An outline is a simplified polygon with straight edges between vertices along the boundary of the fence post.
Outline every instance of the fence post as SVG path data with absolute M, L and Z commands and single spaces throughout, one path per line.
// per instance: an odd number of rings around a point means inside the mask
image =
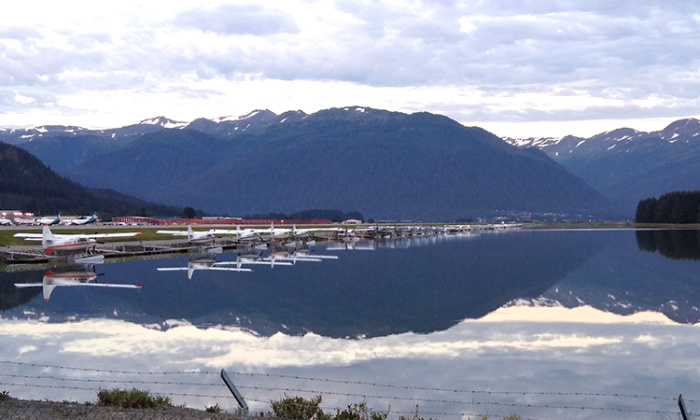
M 682 395 L 681 393 L 678 398 L 678 405 L 680 409 L 683 420 L 689 420 L 688 414 L 685 405 Z
M 223 368 L 221 371 L 221 377 L 224 382 L 227 386 L 233 395 L 239 405 L 241 409 L 241 413 L 244 415 L 248 415 L 248 410 L 249 410 L 248 406 L 243 397 L 237 389 L 228 375 Z

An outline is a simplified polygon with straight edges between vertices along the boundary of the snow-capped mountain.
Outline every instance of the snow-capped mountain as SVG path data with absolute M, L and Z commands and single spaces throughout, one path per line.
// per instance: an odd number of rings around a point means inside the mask
M 519 147 L 534 147 L 540 149 L 614 202 L 618 203 L 622 211 L 632 216 L 640 200 L 651 197 L 657 197 L 668 192 L 700 190 L 700 167 L 697 163 L 700 158 L 700 120 L 691 118 L 676 121 L 659 131 L 651 132 L 643 132 L 628 128 L 622 128 L 598 134 L 589 138 L 569 136 L 561 138 L 536 138 L 522 139 L 506 138 L 505 141 Z
M 411 219 L 456 219 L 470 213 L 507 215 L 541 213 L 550 219 L 574 211 L 572 217 L 589 219 L 591 214 L 608 215 L 608 203 L 601 195 L 538 151 L 520 149 L 506 144 L 498 137 L 479 128 L 464 126 L 444 116 L 426 113 L 406 114 L 356 106 L 323 110 L 310 115 L 292 110 L 279 115 L 267 110 L 258 110 L 242 116 L 199 119 L 187 124 L 158 117 L 113 130 L 92 131 L 82 136 L 58 134 L 19 144 L 58 173 L 95 188 L 113 188 L 130 195 L 143 196 L 161 202 L 188 205 L 192 203 L 210 212 L 242 215 L 268 212 L 272 209 L 334 208 L 356 210 L 373 217 Z
M 216 135 L 232 135 L 251 129 L 259 128 L 276 123 L 297 120 L 308 116 L 301 111 L 292 111 L 279 115 L 267 110 L 255 110 L 247 114 L 237 117 L 227 116 L 210 119 L 197 119 L 191 122 L 177 121 L 161 116 L 145 119 L 136 124 L 129 125 L 122 127 L 96 130 L 73 126 L 61 126 L 55 125 L 21 129 L 0 129 L 0 141 L 9 144 L 18 145 L 40 139 L 63 137 L 94 136 L 99 138 L 112 139 L 132 138 L 166 129 L 194 129 Z
M 630 128 L 622 128 L 597 134 L 589 138 L 584 138 L 573 136 L 566 136 L 561 138 L 551 137 L 512 138 L 507 137 L 503 140 L 518 147 L 537 147 L 555 159 L 565 159 L 575 156 L 591 154 L 596 155 L 611 152 L 619 152 L 628 153 L 639 147 L 648 147 L 649 142 L 657 143 L 661 145 L 676 144 L 696 145 L 700 143 L 700 120 L 691 118 L 675 121 L 662 130 L 653 132 L 638 131 Z

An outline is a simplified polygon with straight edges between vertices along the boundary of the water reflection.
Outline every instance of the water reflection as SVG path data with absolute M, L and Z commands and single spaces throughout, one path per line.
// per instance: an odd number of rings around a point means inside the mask
M 696 367 L 700 361 L 696 327 L 670 323 L 662 317 L 641 314 L 628 318 L 587 308 L 511 308 L 494 312 L 483 319 L 462 321 L 448 330 L 431 334 L 406 333 L 362 340 L 340 340 L 316 335 L 253 337 L 245 329 L 217 326 L 206 329 L 185 325 L 164 332 L 117 320 L 96 319 L 64 325 L 4 320 L 0 325 L 0 359 L 25 363 L 2 369 L 6 373 L 41 377 L 34 368 L 37 364 L 50 371 L 52 376 L 88 379 L 94 389 L 136 384 L 160 395 L 172 393 L 175 403 L 201 408 L 218 402 L 226 409 L 235 410 L 233 399 L 213 399 L 227 396 L 224 387 L 212 374 L 226 368 L 254 411 L 269 408 L 269 402 L 288 394 L 310 397 L 321 393 L 327 410 L 365 400 L 373 410 L 391 410 L 391 417 L 410 416 L 419 408 L 418 415 L 438 419 L 480 418 L 483 414 L 496 419 L 516 412 L 524 418 L 615 419 L 644 419 L 671 418 L 679 392 L 696 402 L 700 381 Z M 95 392 L 65 389 L 77 384 L 83 390 L 87 384 L 61 380 L 51 392 L 51 400 L 94 401 Z M 13 396 L 33 395 L 37 400 L 46 397 L 46 389 L 11 385 L 3 383 Z M 86 368 L 66 372 L 55 366 Z M 178 386 L 178 383 L 203 383 L 198 387 Z M 151 383 L 159 372 L 160 383 Z M 118 372 L 104 372 L 106 365 Z
M 598 252 L 606 243 L 606 233 L 582 232 L 574 237 L 559 233 L 513 232 L 509 234 L 482 233 L 475 241 L 473 236 L 444 236 L 373 241 L 375 252 L 354 252 L 368 247 L 361 241 L 355 241 L 343 251 L 334 251 L 338 243 L 325 248 L 319 245 L 311 255 L 336 255 L 338 259 L 324 259 L 322 264 L 296 264 L 289 270 L 256 270 L 244 273 L 222 273 L 206 270 L 191 281 L 175 272 L 156 271 L 158 267 L 176 267 L 187 270 L 193 267 L 189 257 L 133 261 L 101 266 L 109 278 L 131 283 L 128 279 L 138 279 L 143 288 L 137 293 L 98 293 L 65 295 L 53 305 L 41 307 L 42 312 L 50 312 L 54 322 L 83 316 L 73 308 L 84 306 L 104 310 L 104 316 L 112 317 L 118 312 L 119 318 L 138 323 L 159 324 L 165 330 L 169 319 L 183 319 L 200 326 L 216 325 L 243 326 L 261 335 L 272 335 L 278 332 L 296 335 L 312 332 L 329 337 L 372 337 L 412 331 L 422 333 L 444 330 L 467 318 L 479 318 L 517 298 L 537 298 Z M 208 261 L 215 267 L 237 267 L 241 254 L 223 253 Z M 286 250 L 283 257 L 268 253 L 261 258 L 264 262 L 289 263 L 290 253 Z
M 4 273 L 0 274 L 0 311 L 4 312 L 14 308 L 20 307 L 26 305 L 40 293 L 40 290 L 24 289 L 20 289 L 15 286 L 15 282 L 35 281 L 36 277 L 36 272 L 20 272 L 18 273 Z
M 143 386 L 155 393 L 173 393 L 175 403 L 199 408 L 219 402 L 224 409 L 235 409 L 233 400 L 201 398 L 191 394 L 227 396 L 225 388 L 178 387 L 175 383 L 218 382 L 210 373 L 226 368 L 253 409 L 263 410 L 286 393 L 308 397 L 321 394 L 329 411 L 364 399 L 373 410 L 391 409 L 391 418 L 414 415 L 443 419 L 501 417 L 516 413 L 524 418 L 615 419 L 678 418 L 675 399 L 682 392 L 692 408 L 700 406 L 700 353 L 696 313 L 700 305 L 700 261 L 676 260 L 640 250 L 634 230 L 605 231 L 532 231 L 355 243 L 359 248 L 340 243 L 314 249 L 311 254 L 336 255 L 338 259 L 242 273 L 203 271 L 189 281 L 183 273 L 157 271 L 157 267 L 186 267 L 190 256 L 109 264 L 99 267 L 111 281 L 144 285 L 139 291 L 72 288 L 54 294 L 48 303 L 13 284 L 44 278 L 45 270 L 0 275 L 3 303 L 12 295 L 12 304 L 4 307 L 0 324 L 0 361 L 20 362 L 3 371 L 32 377 L 31 368 L 59 372 L 59 366 L 101 369 L 109 365 L 121 373 L 71 371 L 67 376 L 102 380 L 116 376 L 120 386 L 129 386 L 149 373 L 170 372 L 161 383 Z M 75 385 L 64 382 L 51 391 L 51 399 L 94 400 L 95 393 L 60 388 Z M 3 383 L 13 396 L 47 398 L 47 389 L 13 384 Z M 240 253 L 216 254 L 215 262 L 237 264 Z M 91 382 L 95 388 L 114 388 L 114 383 Z M 374 251 L 361 253 L 371 244 Z
M 700 322 L 700 279 L 697 275 L 700 269 L 697 259 L 684 258 L 679 260 L 668 256 L 666 252 L 655 255 L 639 250 L 652 244 L 677 244 L 685 243 L 692 247 L 690 251 L 676 251 L 675 255 L 692 255 L 695 242 L 687 238 L 695 238 L 698 231 L 644 231 L 622 230 L 607 236 L 605 249 L 591 258 L 579 269 L 571 273 L 539 298 L 529 303 L 533 305 L 562 305 L 570 308 L 587 305 L 603 310 L 623 315 L 628 315 L 645 311 L 660 312 L 675 322 L 693 324 Z M 664 250 L 672 249 L 671 245 L 663 245 Z M 636 241 L 630 237 L 636 236 Z
M 673 230 L 636 230 L 636 236 L 639 248 L 642 250 L 654 253 L 658 252 L 665 257 L 673 259 L 683 259 L 696 260 L 700 259 L 700 230 L 684 230 L 677 229 Z
M 42 288 L 44 300 L 48 302 L 52 293 L 56 287 L 62 286 L 65 287 L 77 287 L 75 286 L 90 287 L 121 288 L 140 289 L 140 285 L 127 284 L 99 283 L 95 281 L 99 275 L 94 270 L 94 265 L 82 266 L 64 267 L 47 270 L 44 274 L 41 282 L 34 282 L 26 283 L 24 282 L 14 283 L 15 288 L 29 288 L 40 287 Z

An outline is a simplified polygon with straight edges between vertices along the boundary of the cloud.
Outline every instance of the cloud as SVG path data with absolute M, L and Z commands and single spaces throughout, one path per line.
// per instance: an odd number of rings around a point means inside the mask
M 364 1 L 298 0 L 264 2 L 208 0 L 194 8 L 188 1 L 142 3 L 127 1 L 101 8 L 81 1 L 59 7 L 49 2 L 15 7 L 0 17 L 0 96 L 5 112 L 0 114 L 0 125 L 12 121 L 30 121 L 52 116 L 76 125 L 93 126 L 98 119 L 112 127 L 166 112 L 175 90 L 185 120 L 202 116 L 202 94 L 187 95 L 191 92 L 208 92 L 235 106 L 230 112 L 236 115 L 253 110 L 251 97 L 232 96 L 248 84 L 255 84 L 270 110 L 296 96 L 290 108 L 313 112 L 323 107 L 357 104 L 400 111 L 424 111 L 444 113 L 464 123 L 521 124 L 564 121 L 599 121 L 686 117 L 696 113 L 700 83 L 700 46 L 697 42 L 700 20 L 689 2 L 674 2 L 661 6 L 651 1 L 632 2 L 570 1 L 559 2 L 473 1 Z M 125 114 L 122 99 L 130 92 L 136 102 L 146 96 L 153 109 Z M 365 93 L 361 101 L 345 97 L 347 84 Z M 101 96 L 105 98 L 91 106 L 85 99 Z M 16 96 L 35 99 L 32 103 L 13 101 Z M 297 96 L 299 82 L 308 89 Z M 214 115 L 227 114 L 230 109 L 220 108 Z M 35 121 L 38 125 L 58 121 Z
M 586 308 L 516 308 L 503 308 L 481 320 L 467 320 L 445 331 L 428 334 L 409 333 L 362 340 L 333 339 L 315 335 L 258 337 L 237 329 L 214 327 L 204 329 L 186 325 L 160 331 L 121 321 L 97 319 L 75 323 L 56 324 L 16 320 L 0 320 L 0 360 L 5 374 L 20 375 L 5 382 L 4 387 L 13 397 L 43 399 L 62 399 L 94 401 L 95 392 L 74 390 L 130 386 L 132 382 L 157 394 L 172 392 L 176 403 L 196 407 L 212 406 L 212 399 L 196 395 L 227 395 L 216 373 L 225 368 L 252 407 L 269 408 L 269 401 L 281 398 L 283 394 L 309 396 L 323 394 L 324 407 L 341 407 L 364 400 L 371 409 L 410 413 L 418 404 L 422 413 L 475 413 L 503 416 L 516 412 L 524 417 L 543 418 L 554 415 L 550 407 L 571 407 L 557 413 L 568 418 L 597 418 L 613 413 L 616 418 L 639 418 L 639 410 L 673 412 L 677 393 L 700 386 L 695 367 L 698 363 L 697 326 L 672 324 L 657 314 L 641 314 L 625 317 Z M 51 390 L 13 385 L 24 375 L 38 375 L 86 380 L 90 382 L 60 381 Z M 631 417 L 625 417 L 617 409 L 629 407 Z M 204 384 L 183 389 L 181 384 L 200 382 Z M 52 385 L 51 379 L 43 378 L 41 384 Z M 215 400 L 225 406 L 233 402 L 226 400 Z M 115 373 L 99 373 L 107 367 Z
M 224 35 L 246 35 L 263 36 L 275 34 L 287 34 L 298 33 L 299 29 L 291 16 L 274 11 L 268 10 L 256 5 L 244 6 L 232 4 L 225 4 L 209 9 L 194 9 L 178 14 L 174 20 L 175 24 Z

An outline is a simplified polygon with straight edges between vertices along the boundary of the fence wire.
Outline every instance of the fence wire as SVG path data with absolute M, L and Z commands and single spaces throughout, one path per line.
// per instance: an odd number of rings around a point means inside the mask
M 675 396 L 663 396 L 614 393 L 459 389 L 391 384 L 263 373 L 228 372 L 246 400 L 256 406 L 246 418 L 279 418 L 272 415 L 270 403 L 292 396 L 311 398 L 318 396 L 347 402 L 334 406 L 319 406 L 323 411 L 331 416 L 351 407 L 353 403 L 364 403 L 376 413 L 384 413 L 389 420 L 396 418 L 405 420 L 442 419 L 501 419 L 517 413 L 520 420 L 539 420 L 555 418 L 572 418 L 585 411 L 592 418 L 619 418 L 622 413 L 640 418 L 680 419 Z M 216 371 L 151 371 L 100 369 L 5 361 L 0 362 L 0 419 L 170 419 L 174 418 L 195 419 L 241 419 L 242 415 L 234 409 L 234 414 L 217 412 L 219 404 L 231 406 L 233 398 Z M 145 389 L 154 395 L 171 397 L 173 401 L 186 400 L 206 401 L 207 406 L 201 409 L 186 408 L 186 404 L 165 409 L 150 409 L 128 410 L 97 406 L 94 402 L 80 403 L 65 401 L 29 401 L 13 399 L 13 392 L 53 395 L 74 391 L 94 393 L 95 398 L 101 389 Z M 685 397 L 685 402 L 690 406 L 697 404 L 699 400 Z M 663 409 L 645 409 L 650 401 Z M 539 413 L 531 418 L 532 409 Z M 349 420 L 372 420 L 355 418 Z

